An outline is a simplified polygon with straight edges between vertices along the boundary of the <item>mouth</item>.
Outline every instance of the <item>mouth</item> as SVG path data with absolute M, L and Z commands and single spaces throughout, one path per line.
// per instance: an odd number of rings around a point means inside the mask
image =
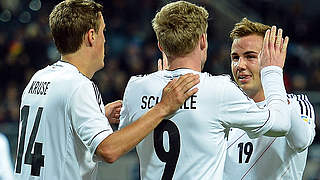
M 246 83 L 252 79 L 252 75 L 238 75 L 238 81 L 243 84 Z

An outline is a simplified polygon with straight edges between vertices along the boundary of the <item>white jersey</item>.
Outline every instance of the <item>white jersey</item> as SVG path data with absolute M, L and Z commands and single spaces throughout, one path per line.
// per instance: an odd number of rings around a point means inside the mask
M 284 180 L 295 180 L 302 179 L 303 173 L 306 163 L 308 147 L 312 142 L 315 135 L 315 114 L 312 106 L 305 95 L 296 95 L 290 94 L 288 96 L 290 103 L 289 105 L 291 114 L 291 129 L 286 137 L 268 137 L 264 136 L 254 139 L 250 139 L 244 130 L 233 128 L 229 131 L 227 154 L 224 172 L 224 179 L 227 180 Z M 266 102 L 259 102 L 258 106 L 264 106 Z
M 200 83 L 196 86 L 200 89 L 196 94 L 192 96 L 171 116 L 162 121 L 156 129 L 143 140 L 136 147 L 140 163 L 140 175 L 142 180 L 173 179 L 193 180 L 197 179 L 205 180 L 222 179 L 227 144 L 226 139 L 226 134 L 230 127 L 234 126 L 243 128 L 248 130 L 252 137 L 256 137 L 268 131 L 274 122 L 269 117 L 269 110 L 258 108 L 255 103 L 251 100 L 231 81 L 229 76 L 211 76 L 210 74 L 197 72 L 189 69 L 179 69 L 174 71 L 159 71 L 149 75 L 132 77 L 129 81 L 125 90 L 123 102 L 123 107 L 121 111 L 119 128 L 122 128 L 135 121 L 156 104 L 160 101 L 162 90 L 169 81 L 183 74 L 189 73 L 200 74 Z
M 94 154 L 97 147 L 107 136 L 113 132 L 106 117 L 103 103 L 99 91 L 93 82 L 79 72 L 75 66 L 66 62 L 58 61 L 58 62 L 39 71 L 33 76 L 23 93 L 20 110 L 20 129 L 15 172 L 16 179 L 26 180 L 30 179 L 53 180 L 67 179 L 80 180 L 91 180 L 96 179 L 97 166 L 96 162 L 97 158 Z
M 6 136 L 1 133 L 0 134 L 0 180 L 11 180 L 15 179 L 13 177 L 12 159 L 11 155 L 10 154 L 10 148 L 8 140 Z

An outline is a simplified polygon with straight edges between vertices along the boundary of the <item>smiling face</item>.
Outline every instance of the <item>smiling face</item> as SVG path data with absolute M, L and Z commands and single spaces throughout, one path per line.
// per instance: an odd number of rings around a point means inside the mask
M 246 36 L 240 38 L 234 39 L 231 49 L 231 67 L 233 76 L 237 84 L 246 92 L 248 96 L 256 101 L 260 101 L 264 100 L 264 95 L 261 82 L 260 75 L 260 69 L 259 65 L 258 58 L 259 53 L 262 48 L 263 41 L 263 37 L 255 34 L 250 35 Z

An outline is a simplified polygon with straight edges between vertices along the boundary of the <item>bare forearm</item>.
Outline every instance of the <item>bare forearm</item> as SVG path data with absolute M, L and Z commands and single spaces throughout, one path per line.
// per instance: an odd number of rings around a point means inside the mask
M 97 149 L 97 154 L 103 157 L 105 161 L 112 163 L 116 160 L 121 156 L 129 151 L 134 147 L 154 129 L 165 117 L 168 114 L 162 110 L 161 104 L 158 104 L 151 109 L 136 121 L 122 129 L 110 135 L 101 143 Z

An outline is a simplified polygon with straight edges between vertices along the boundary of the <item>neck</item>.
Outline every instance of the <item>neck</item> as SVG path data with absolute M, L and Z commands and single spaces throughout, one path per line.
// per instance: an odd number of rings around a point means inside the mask
M 254 100 L 256 103 L 259 102 L 264 101 L 265 100 L 264 91 L 262 90 L 257 93 L 253 95 L 250 95 L 248 94 L 250 98 Z
M 202 69 L 201 64 L 201 58 L 200 53 L 198 53 L 195 51 L 192 52 L 184 56 L 181 56 L 172 58 L 168 58 L 169 66 L 169 70 L 173 70 L 181 68 L 186 68 L 191 69 L 195 71 L 201 72 Z
M 90 61 L 87 57 L 85 53 L 82 53 L 82 51 L 77 51 L 77 52 L 65 55 L 62 55 L 61 58 L 62 60 L 67 62 L 73 65 L 77 68 L 79 72 L 86 76 L 87 78 L 91 79 L 93 76 L 95 72 L 96 71 L 93 71 L 90 65 Z

